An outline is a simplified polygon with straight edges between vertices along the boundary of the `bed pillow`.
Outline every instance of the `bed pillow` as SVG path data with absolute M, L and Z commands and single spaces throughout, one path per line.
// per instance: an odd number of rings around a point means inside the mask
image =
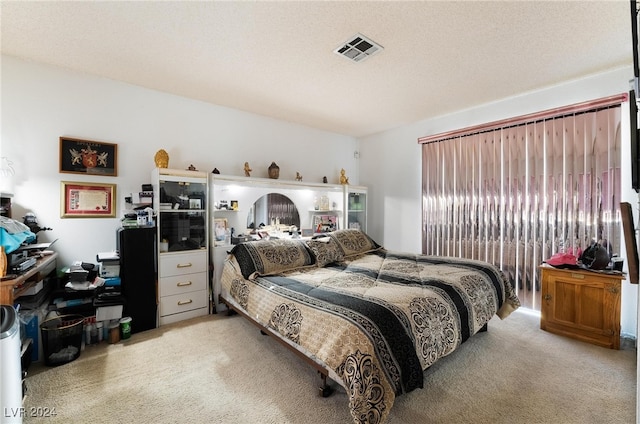
M 234 255 L 240 267 L 242 275 L 246 279 L 253 278 L 258 275 L 272 275 L 307 266 L 315 265 L 315 258 L 305 243 L 301 240 L 297 240 L 278 239 L 276 240 L 263 240 L 240 243 L 233 248 L 230 253 Z
M 307 241 L 307 245 L 315 257 L 316 265 L 319 267 L 323 267 L 331 263 L 343 260 L 344 256 L 341 248 L 333 238 L 324 236 L 322 237 Z
M 366 234 L 360 230 L 354 229 L 345 229 L 343 230 L 338 230 L 327 234 L 328 237 L 332 238 L 336 242 L 343 254 L 344 259 L 361 254 L 372 252 L 382 248 Z

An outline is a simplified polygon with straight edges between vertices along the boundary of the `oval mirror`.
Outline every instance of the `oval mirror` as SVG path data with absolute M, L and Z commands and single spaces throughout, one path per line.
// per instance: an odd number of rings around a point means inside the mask
M 254 229 L 269 225 L 276 222 L 284 226 L 295 226 L 300 229 L 300 220 L 299 213 L 295 205 L 291 199 L 285 195 L 277 193 L 269 193 L 258 199 L 252 206 L 249 211 L 247 218 L 247 228 Z

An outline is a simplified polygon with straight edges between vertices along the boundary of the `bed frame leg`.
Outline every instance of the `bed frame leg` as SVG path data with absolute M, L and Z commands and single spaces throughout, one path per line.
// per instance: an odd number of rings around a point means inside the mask
M 477 332 L 487 332 L 488 330 L 488 323 L 484 323 L 486 324 Z
M 319 393 L 321 397 L 329 397 L 334 391 L 334 389 L 330 387 L 327 383 L 327 375 L 319 371 L 318 371 L 322 380 L 322 384 L 319 388 Z

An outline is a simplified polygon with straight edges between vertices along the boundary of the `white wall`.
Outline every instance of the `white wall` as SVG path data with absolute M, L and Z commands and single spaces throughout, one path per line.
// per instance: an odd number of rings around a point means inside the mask
M 421 147 L 417 142 L 417 138 L 425 136 L 582 102 L 627 92 L 633 72 L 629 66 L 569 83 L 522 95 L 479 107 L 460 111 L 456 113 L 422 121 L 393 130 L 359 139 L 360 163 L 360 184 L 369 187 L 368 212 L 368 233 L 377 241 L 389 249 L 414 252 L 421 252 L 421 228 L 422 216 L 421 193 L 422 164 Z M 622 333 L 635 337 L 637 333 L 637 286 L 627 282 L 623 285 L 622 300 Z M 638 197 L 631 188 L 630 177 L 630 162 L 623 161 L 622 176 L 627 178 L 627 188 L 622 194 L 622 201 L 629 201 L 633 206 L 638 204 Z M 629 138 L 627 130 L 623 134 L 622 145 L 629 149 Z M 628 127 L 628 122 L 624 122 L 623 130 Z M 621 115 L 627 116 L 624 108 Z
M 155 152 L 162 147 L 170 153 L 170 167 L 185 168 L 192 164 L 201 170 L 209 171 L 216 167 L 224 174 L 243 175 L 243 163 L 249 160 L 255 177 L 266 177 L 269 164 L 275 160 L 281 168 L 280 178 L 293 180 L 297 170 L 302 173 L 304 181 L 319 182 L 325 174 L 331 183 L 337 183 L 340 169 L 345 168 L 352 184 L 360 184 L 369 187 L 368 210 L 368 233 L 388 249 L 421 252 L 421 149 L 417 142 L 418 137 L 603 97 L 628 91 L 631 68 L 623 68 L 573 82 L 409 125 L 359 140 L 122 83 L 75 73 L 62 69 L 2 56 L 1 71 L 1 124 L 0 157 L 9 157 L 16 171 L 13 217 L 20 220 L 25 212 L 35 212 L 41 226 L 53 227 L 53 231 L 40 233 L 40 241 L 59 240 L 56 246 L 64 265 L 74 260 L 95 261 L 96 252 L 115 249 L 115 231 L 118 227 L 125 196 L 140 189 L 141 184 L 149 182 Z M 59 173 L 59 136 L 118 143 L 118 177 L 95 177 Z M 116 183 L 118 219 L 60 219 L 60 184 L 62 180 Z M 637 287 L 626 284 L 623 288 L 623 333 L 636 335 Z M 637 205 L 638 200 L 633 191 L 627 191 L 622 199 Z M 356 150 L 360 152 L 359 161 L 353 157 Z
M 154 153 L 163 147 L 170 155 L 169 167 L 185 169 L 192 163 L 197 169 L 209 172 L 216 166 L 223 174 L 244 175 L 243 164 L 247 160 L 253 169 L 252 177 L 267 177 L 267 168 L 273 160 L 280 166 L 280 179 L 294 180 L 296 171 L 300 172 L 305 182 L 321 182 L 324 175 L 330 183 L 338 183 L 340 169 L 344 168 L 353 183 L 358 184 L 358 161 L 354 158 L 357 142 L 351 137 L 330 133 L 114 81 L 75 73 L 62 69 L 2 56 L 1 71 L 2 127 L 1 132 L 0 157 L 6 156 L 13 162 L 15 171 L 15 196 L 13 200 L 13 218 L 21 221 L 26 211 L 35 213 L 41 226 L 53 227 L 53 231 L 39 232 L 39 241 L 50 241 L 57 238 L 56 249 L 61 254 L 60 265 L 77 260 L 95 262 L 95 253 L 115 249 L 115 231 L 119 226 L 125 196 L 132 192 L 140 191 L 141 184 L 150 182 Z M 59 173 L 59 136 L 118 143 L 118 177 L 101 177 Z M 61 181 L 117 183 L 117 218 L 85 218 L 60 219 L 60 185 Z

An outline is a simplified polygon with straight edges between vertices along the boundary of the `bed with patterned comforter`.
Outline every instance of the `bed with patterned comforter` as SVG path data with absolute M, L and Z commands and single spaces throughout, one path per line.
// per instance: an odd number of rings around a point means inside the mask
M 510 284 L 498 268 L 480 261 L 394 252 L 384 249 L 359 230 L 340 230 L 316 240 L 274 240 L 243 243 L 233 248 L 223 268 L 221 300 L 324 368 L 329 377 L 344 387 L 349 398 L 349 407 L 354 423 L 384 423 L 397 396 L 423 386 L 423 372 L 436 361 L 454 351 L 458 346 L 483 328 L 495 313 L 503 319 L 520 306 Z

